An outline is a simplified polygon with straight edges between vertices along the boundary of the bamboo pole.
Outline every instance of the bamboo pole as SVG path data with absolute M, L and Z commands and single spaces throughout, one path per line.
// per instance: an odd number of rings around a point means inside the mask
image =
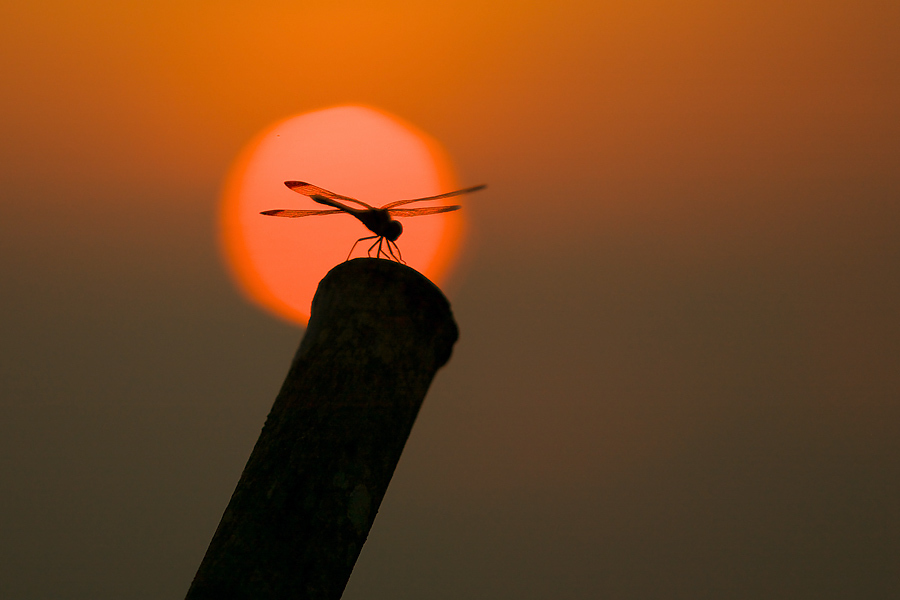
M 187 600 L 226 599 L 339 599 L 369 531 L 428 388 L 437 370 L 448 361 L 458 334 L 447 300 L 437 287 L 414 269 L 382 259 L 356 259 L 333 268 L 320 283 L 312 305 L 310 323 L 281 389 L 187 595 Z

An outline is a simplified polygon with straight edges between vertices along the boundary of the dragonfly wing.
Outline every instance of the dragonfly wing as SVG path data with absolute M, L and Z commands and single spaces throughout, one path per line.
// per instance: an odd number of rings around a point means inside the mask
M 260 212 L 261 215 L 295 218 L 299 217 L 323 215 L 340 213 L 344 211 L 338 209 L 320 210 L 292 210 L 274 209 Z
M 485 184 L 441 194 L 427 197 L 397 201 L 386 204 L 380 208 L 384 209 L 388 209 L 405 204 L 429 200 L 434 200 L 446 198 L 474 192 L 486 188 Z
M 454 205 L 452 206 L 447 206 L 431 207 L 411 209 L 389 209 L 388 211 L 391 216 L 398 217 L 407 217 L 428 215 L 454 211 L 462 208 L 461 205 Z
M 343 201 L 352 202 L 369 209 L 375 208 L 365 203 L 356 199 L 334 193 L 325 189 L 305 182 L 297 181 L 284 181 L 285 185 L 290 189 L 296 192 L 310 197 L 315 196 L 321 196 L 329 199 Z

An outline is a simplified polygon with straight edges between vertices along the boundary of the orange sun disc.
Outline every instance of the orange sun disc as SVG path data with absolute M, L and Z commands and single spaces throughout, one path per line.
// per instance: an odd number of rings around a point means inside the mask
M 392 201 L 435 195 L 456 189 L 448 159 L 438 143 L 410 125 L 386 113 L 362 106 L 342 106 L 290 117 L 266 129 L 245 147 L 229 172 L 222 197 L 220 219 L 222 241 L 227 262 L 240 287 L 251 300 L 284 319 L 303 325 L 308 321 L 311 301 L 320 280 L 331 268 L 344 261 L 355 240 L 373 234 L 355 218 L 344 213 L 298 218 L 273 218 L 259 213 L 271 209 L 306 210 L 327 209 L 309 198 L 289 190 L 283 182 L 291 180 L 304 181 L 345 196 L 353 197 L 376 207 Z M 448 273 L 461 245 L 465 210 L 400 220 L 404 231 L 397 241 L 405 262 L 439 285 Z M 364 256 L 372 241 L 358 243 L 352 257 Z M 420 206 L 442 205 L 441 200 Z

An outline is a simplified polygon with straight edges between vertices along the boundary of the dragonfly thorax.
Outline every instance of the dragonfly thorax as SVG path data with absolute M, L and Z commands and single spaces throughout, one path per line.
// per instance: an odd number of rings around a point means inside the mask
M 367 210 L 359 210 L 353 209 L 351 214 L 361 221 L 370 231 L 393 242 L 399 237 L 402 232 L 402 225 L 397 220 L 393 219 L 388 210 L 384 209 L 373 209 Z

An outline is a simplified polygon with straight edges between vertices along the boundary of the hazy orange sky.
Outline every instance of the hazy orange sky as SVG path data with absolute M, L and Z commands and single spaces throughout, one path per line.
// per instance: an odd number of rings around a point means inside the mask
M 245 303 L 228 278 L 218 249 L 216 211 L 224 177 L 243 146 L 270 125 L 297 113 L 345 104 L 371 105 L 406 120 L 443 144 L 463 185 L 491 186 L 464 203 L 471 229 L 460 270 L 447 290 L 462 334 L 452 360 L 435 381 L 344 598 L 668 598 L 672 597 L 893 598 L 900 595 L 900 374 L 900 4 L 892 1 L 373 2 L 163 2 L 149 3 L 38 1 L 5 6 L 0 26 L 0 282 L 0 484 L 0 597 L 161 598 L 185 593 L 303 333 Z

